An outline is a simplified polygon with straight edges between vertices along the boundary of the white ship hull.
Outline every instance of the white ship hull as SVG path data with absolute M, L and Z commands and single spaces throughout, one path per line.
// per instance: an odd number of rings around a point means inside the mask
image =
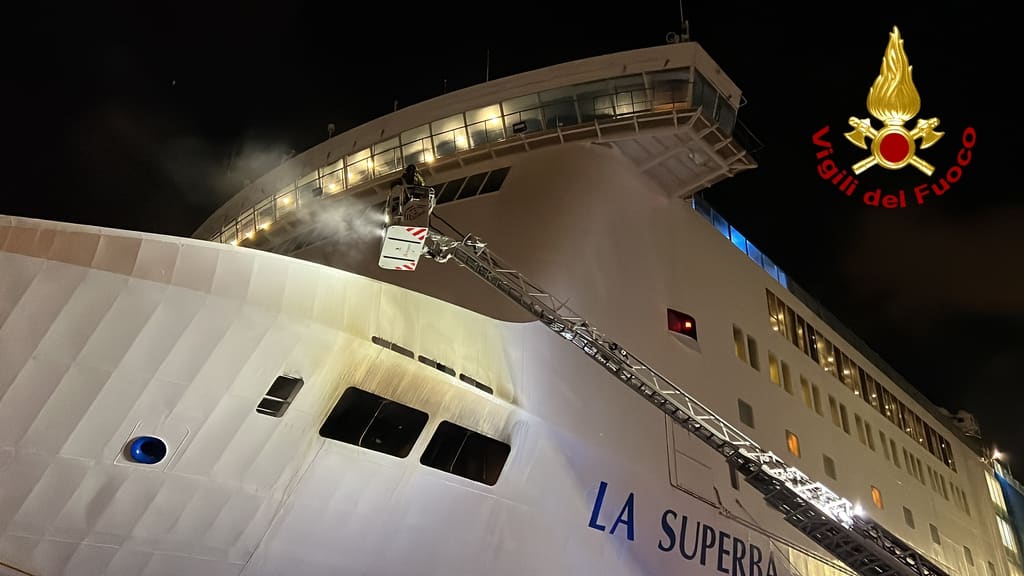
M 179 239 L 13 218 L 3 228 L 0 349 L 2 353 L 0 559 L 33 574 L 624 574 L 714 573 L 720 564 L 732 573 L 787 573 L 786 563 L 764 535 L 725 519 L 713 508 L 669 484 L 666 423 L 659 413 L 541 325 L 499 322 L 413 292 L 321 266 L 243 249 Z M 427 411 L 431 419 L 409 457 L 402 459 L 323 438 L 316 432 L 343 389 L 351 385 Z M 419 458 L 433 428 L 449 419 L 514 446 L 497 484 L 488 486 L 420 465 Z M 466 366 L 496 389 L 493 396 L 371 342 L 374 334 L 394 340 L 422 354 Z M 283 419 L 266 418 L 253 410 L 274 377 L 283 372 L 305 375 L 306 385 Z M 123 454 L 126 442 L 142 433 L 165 439 L 169 457 L 155 467 L 132 462 Z M 713 462 L 712 451 L 692 442 L 694 452 Z

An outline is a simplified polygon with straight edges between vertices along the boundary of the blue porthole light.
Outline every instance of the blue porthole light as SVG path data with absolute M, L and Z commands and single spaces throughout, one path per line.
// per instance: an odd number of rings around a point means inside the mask
M 167 452 L 167 447 L 165 443 L 162 439 L 150 436 L 141 436 L 133 440 L 129 445 L 128 454 L 131 460 L 143 464 L 156 464 L 163 460 Z

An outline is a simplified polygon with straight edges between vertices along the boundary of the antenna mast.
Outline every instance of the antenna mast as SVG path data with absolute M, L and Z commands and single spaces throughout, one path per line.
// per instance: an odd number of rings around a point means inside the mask
M 679 0 L 679 8 L 681 24 L 680 42 L 686 42 L 690 40 L 689 31 L 689 27 L 688 22 L 684 17 L 682 0 Z

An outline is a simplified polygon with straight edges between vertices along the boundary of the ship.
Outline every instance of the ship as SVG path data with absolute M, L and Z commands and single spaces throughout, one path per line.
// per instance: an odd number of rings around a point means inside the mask
M 1003 496 L 1008 476 L 978 444 L 843 326 L 710 205 L 702 191 L 757 168 L 756 139 L 738 119 L 743 93 L 698 43 L 680 42 L 572 61 L 485 82 L 394 111 L 294 156 L 229 199 L 189 238 L 7 216 L 0 217 L 0 574 L 67 575 L 710 575 L 753 576 L 865 574 L 1021 576 L 1019 539 Z M 429 201 L 412 211 L 400 176 L 409 165 L 422 175 Z M 414 247 L 401 253 L 383 250 L 389 241 Z

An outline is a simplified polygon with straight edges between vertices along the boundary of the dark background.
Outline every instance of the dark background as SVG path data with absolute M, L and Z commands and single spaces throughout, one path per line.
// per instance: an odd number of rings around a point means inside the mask
M 1019 186 L 1015 78 L 1012 19 L 998 11 L 904 3 L 804 3 L 798 8 L 686 2 L 691 34 L 745 93 L 740 119 L 764 143 L 759 168 L 714 186 L 706 197 L 741 231 L 938 405 L 976 413 L 987 443 L 1010 453 L 1010 464 L 1024 456 L 1024 435 L 1019 432 L 1024 366 L 1024 203 Z M 329 121 L 341 132 L 400 107 L 484 80 L 489 48 L 491 79 L 572 59 L 664 43 L 666 33 L 680 30 L 677 2 L 661 2 L 436 4 L 334 3 L 329 7 L 295 2 L 214 7 L 209 3 L 38 5 L 34 13 L 8 13 L 4 38 L 8 185 L 0 196 L 0 213 L 189 236 L 219 204 L 287 156 L 325 139 Z M 938 167 L 951 165 L 963 127 L 975 126 L 979 140 L 963 179 L 941 198 L 930 197 L 924 206 L 895 210 L 867 207 L 824 184 L 816 174 L 811 134 L 830 123 L 832 143 L 850 153 L 842 134 L 848 116 L 868 117 L 864 102 L 893 25 L 899 25 L 922 100 L 921 117 L 939 116 L 947 136 L 921 155 Z M 862 175 L 863 182 L 893 175 L 875 167 Z M 925 182 L 911 167 L 896 175 Z

